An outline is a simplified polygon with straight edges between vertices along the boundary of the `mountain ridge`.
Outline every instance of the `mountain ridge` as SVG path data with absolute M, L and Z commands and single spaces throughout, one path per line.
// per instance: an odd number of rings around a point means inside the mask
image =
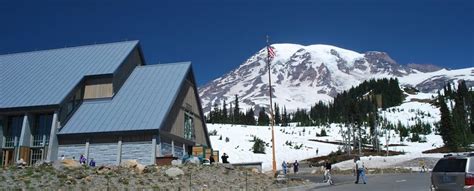
M 362 53 L 330 45 L 318 44 L 305 46 L 297 44 L 284 43 L 270 45 L 275 48 L 276 56 L 270 63 L 271 67 L 274 102 L 291 110 L 298 108 L 308 108 L 318 101 L 331 101 L 334 96 L 341 92 L 359 84 L 364 81 L 375 78 L 388 78 L 397 77 L 402 85 L 418 88 L 423 92 L 434 92 L 442 87 L 447 81 L 466 80 L 469 87 L 474 86 L 474 68 L 454 70 L 449 70 L 433 65 L 411 64 L 403 65 L 399 64 L 385 52 L 373 51 Z M 221 104 L 224 99 L 231 103 L 237 94 L 244 109 L 251 107 L 268 107 L 268 72 L 266 66 L 266 48 L 264 47 L 250 57 L 237 68 L 210 82 L 199 88 L 199 94 L 202 100 L 204 111 L 209 112 L 215 103 Z

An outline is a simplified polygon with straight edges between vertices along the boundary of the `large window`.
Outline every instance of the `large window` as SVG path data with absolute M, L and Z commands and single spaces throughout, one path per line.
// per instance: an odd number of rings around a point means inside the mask
M 40 114 L 36 116 L 35 120 L 35 124 L 32 132 L 33 140 L 33 146 L 38 147 L 46 146 L 49 142 L 49 137 L 51 129 L 53 115 L 51 114 Z
M 63 104 L 60 109 L 60 121 L 64 123 L 67 121 L 68 117 L 72 116 L 71 115 L 80 105 L 82 103 L 83 87 L 79 87 L 78 89 L 77 87 L 74 93 L 75 94 L 70 95 Z
M 21 135 L 21 131 L 23 122 L 23 116 L 11 116 L 13 117 L 8 117 L 8 123 L 4 133 L 5 139 L 4 147 L 10 148 L 15 146 L 15 138 L 16 136 L 18 141 Z
M 190 140 L 195 140 L 195 134 L 194 123 L 192 115 L 185 113 L 184 130 L 184 138 Z

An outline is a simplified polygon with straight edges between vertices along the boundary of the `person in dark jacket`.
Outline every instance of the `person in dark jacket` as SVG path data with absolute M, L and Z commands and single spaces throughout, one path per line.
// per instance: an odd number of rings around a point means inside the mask
M 89 163 L 90 168 L 91 167 L 95 167 L 96 165 L 95 160 L 92 158 Z
M 324 167 L 325 165 L 324 180 L 328 180 L 328 182 L 331 178 L 331 173 L 330 175 L 331 171 L 331 168 L 332 164 L 328 161 L 326 161 Z
M 210 164 L 213 164 L 215 162 L 214 157 L 212 154 L 209 158 Z
M 229 163 L 227 159 L 230 157 L 225 153 L 223 153 L 222 157 L 221 155 L 222 163 Z
M 293 164 L 293 169 L 295 174 L 298 172 L 299 168 L 299 164 L 297 160 L 295 160 L 295 162 Z

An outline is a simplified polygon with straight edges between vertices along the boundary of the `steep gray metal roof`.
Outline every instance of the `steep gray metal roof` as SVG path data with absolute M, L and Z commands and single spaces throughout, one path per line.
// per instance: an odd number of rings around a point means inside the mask
M 112 74 L 137 45 L 139 41 L 128 41 L 114 43 L 82 46 L 30 52 L 0 55 L 0 108 L 10 108 L 59 104 L 68 94 L 81 80 L 84 76 L 106 74 Z
M 159 129 L 175 101 L 181 87 L 191 66 L 190 62 L 182 62 L 184 63 L 165 64 L 138 66 L 134 70 L 120 90 L 111 100 L 99 101 L 92 101 L 84 102 L 60 131 L 58 134 L 75 134 L 124 131 L 151 130 L 155 130 Z

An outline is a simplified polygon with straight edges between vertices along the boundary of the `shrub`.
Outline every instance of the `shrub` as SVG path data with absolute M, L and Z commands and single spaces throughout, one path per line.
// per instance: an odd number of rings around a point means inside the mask
M 325 130 L 326 129 L 321 129 L 320 137 L 321 136 L 327 136 L 327 134 Z
M 254 143 L 253 148 L 252 146 L 253 153 L 260 153 L 265 154 L 265 142 L 259 138 L 258 137 L 254 137 L 253 141 Z

